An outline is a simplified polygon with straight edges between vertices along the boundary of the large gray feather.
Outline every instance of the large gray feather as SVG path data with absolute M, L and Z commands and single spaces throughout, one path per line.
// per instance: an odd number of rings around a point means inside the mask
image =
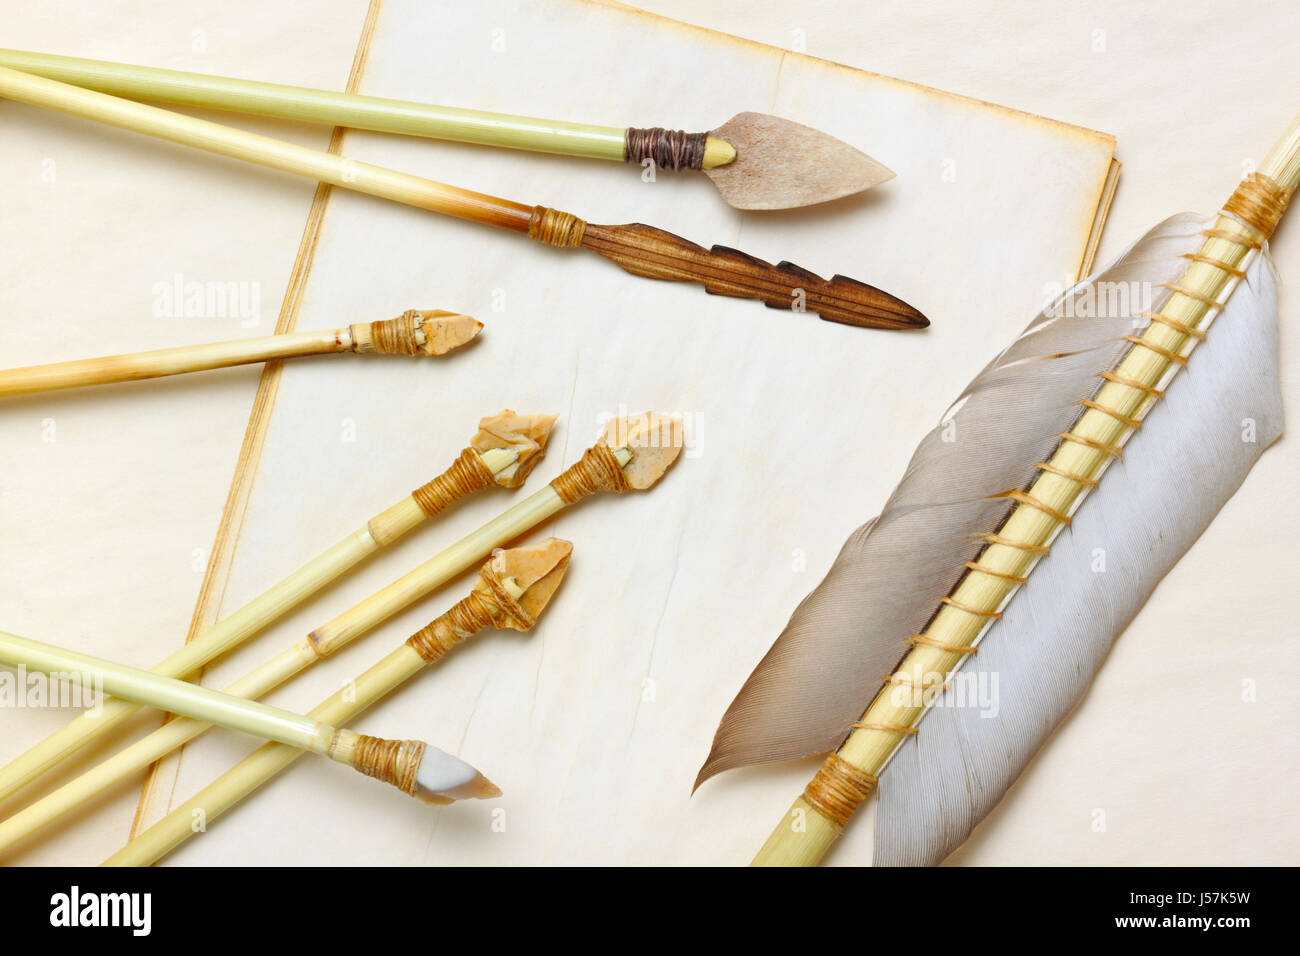
M 880 516 L 856 530 L 848 539 L 824 580 L 797 608 L 788 625 L 743 686 L 723 718 L 696 784 L 731 767 L 796 758 L 835 749 L 905 651 L 907 637 L 921 629 L 979 548 L 978 535 L 996 528 L 1011 506 L 995 495 L 1024 486 L 1078 415 L 1078 402 L 1095 392 L 1100 372 L 1112 368 L 1129 345 L 1122 338 L 1141 324 L 1136 314 L 1155 304 L 1135 296 L 1099 317 L 1081 317 L 1058 303 L 1044 312 L 968 386 L 937 427 L 923 439 Z M 1062 297 L 1072 303 L 1084 287 L 1153 289 L 1176 280 L 1202 242 L 1205 220 L 1185 213 L 1158 225 L 1102 270 Z
M 1059 722 L 1081 698 L 1117 636 L 1245 478 L 1262 451 L 1282 433 L 1283 415 L 1277 368 L 1275 277 L 1265 255 L 1258 258 L 1183 370 L 1101 482 L 983 640 L 958 679 L 972 682 L 946 691 L 880 777 L 873 862 L 886 865 L 936 864 L 960 845 L 1006 791 Z M 996 708 L 981 709 L 968 687 L 983 677 L 985 688 L 997 687 Z M 1104 555 L 1104 573 L 1094 573 L 1097 553 Z

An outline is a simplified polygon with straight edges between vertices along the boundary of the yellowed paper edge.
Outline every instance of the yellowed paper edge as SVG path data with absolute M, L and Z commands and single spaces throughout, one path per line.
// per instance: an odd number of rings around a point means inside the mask
M 1106 178 L 1103 182 L 1093 222 L 1080 266 L 1076 274 L 1076 280 L 1092 273 L 1105 224 L 1117 190 L 1122 164 L 1112 156 Z

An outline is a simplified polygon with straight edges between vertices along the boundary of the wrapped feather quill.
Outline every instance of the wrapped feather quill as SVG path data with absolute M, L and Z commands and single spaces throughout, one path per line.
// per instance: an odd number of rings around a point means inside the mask
M 757 856 L 757 865 L 810 865 L 819 861 L 861 803 L 879 788 L 874 850 L 876 864 L 935 864 L 953 851 L 998 801 L 1056 725 L 1081 698 L 1112 643 L 1167 572 L 1203 531 L 1283 427 L 1276 344 L 1276 281 L 1265 247 L 1300 179 L 1300 118 L 1255 173 L 1245 179 L 1218 216 L 1178 215 L 1156 226 L 1107 266 L 1053 303 L 971 383 L 920 446 L 880 515 L 850 536 L 825 579 L 801 604 L 724 715 L 696 785 L 727 768 L 831 752 Z M 999 711 L 992 718 L 961 704 L 959 678 L 996 675 Z M 1107 555 L 1104 580 L 1091 570 L 1098 547 Z M 1114 290 L 1153 290 L 1150 309 L 1139 295 L 1113 295 Z

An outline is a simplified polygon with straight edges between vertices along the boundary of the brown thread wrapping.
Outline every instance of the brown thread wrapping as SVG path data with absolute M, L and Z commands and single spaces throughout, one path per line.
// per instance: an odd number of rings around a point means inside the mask
M 907 639 L 907 643 L 913 646 L 922 645 L 930 647 L 946 652 L 967 655 L 974 655 L 977 651 L 976 646 L 948 644 L 929 637 L 925 635 L 912 635 Z
M 551 486 L 566 504 L 572 504 L 582 498 L 599 490 L 622 492 L 630 490 L 630 486 L 616 457 L 607 444 L 602 441 L 588 449 L 580 460 L 552 481 Z
M 1004 497 L 1033 508 L 1060 522 L 1068 525 L 1071 521 L 1070 516 L 1048 505 L 1037 498 L 1023 491 L 1017 490 L 1011 490 L 994 497 Z
M 460 454 L 455 462 L 444 472 L 413 491 L 411 495 L 426 516 L 433 517 L 457 500 L 490 486 L 495 482 L 495 475 L 482 460 L 481 456 L 472 448 L 466 447 Z
M 1174 351 L 1148 340 L 1134 336 L 1125 336 L 1124 340 L 1145 348 L 1161 356 L 1170 361 L 1184 366 L 1188 360 L 1188 356 Z
M 480 571 L 478 589 L 484 594 L 492 614 L 491 624 L 497 628 L 511 628 L 519 630 L 529 630 L 536 622 L 536 618 L 527 613 L 507 588 L 498 574 L 490 565 Z
M 1200 233 L 1206 237 L 1223 239 L 1247 248 L 1257 250 L 1262 248 L 1262 243 L 1238 232 L 1219 229 L 1205 229 Z
M 1219 259 L 1198 253 L 1185 253 L 1180 257 L 1192 261 L 1211 265 L 1233 276 L 1238 279 L 1243 279 L 1246 275 L 1245 271 L 1239 269 Z
M 426 663 L 433 663 L 463 640 L 488 627 L 502 628 L 512 626 L 521 630 L 528 629 L 536 622 L 507 590 L 496 572 L 489 566 L 481 570 L 474 590 L 458 603 L 410 637 L 407 642 Z
M 1084 399 L 1078 404 L 1107 415 L 1129 428 L 1136 430 L 1143 424 L 1142 420 L 1134 417 L 1128 416 L 1116 410 L 1091 399 Z
M 529 238 L 558 247 L 577 247 L 581 245 L 587 224 L 579 218 L 569 213 L 539 205 L 533 207 L 528 230 Z
M 1100 377 L 1107 381 L 1126 386 L 1146 393 L 1158 399 L 1164 395 L 1163 390 L 1143 383 L 1139 381 L 1107 371 L 1100 373 Z
M 424 742 L 413 740 L 391 740 L 364 735 L 359 735 L 353 750 L 353 765 L 359 772 L 395 786 L 409 795 L 414 795 L 417 784 L 417 774 L 426 746 Z
M 840 826 L 846 825 L 858 806 L 875 790 L 878 781 L 875 776 L 856 767 L 835 753 L 831 753 L 805 789 L 804 796 L 813 807 Z
M 1036 463 L 1034 467 L 1039 470 L 1044 471 L 1089 487 L 1097 487 L 1099 484 L 1099 478 L 1090 478 L 1071 472 L 1049 463 L 1040 461 Z
M 1027 582 L 1028 577 L 999 571 L 984 567 L 972 561 L 966 561 L 963 566 L 969 570 L 978 572 L 987 575 L 1011 581 L 1018 584 L 1023 584 Z
M 982 540 L 989 544 L 1001 545 L 1035 554 L 1043 555 L 1049 553 L 1051 547 L 1044 545 L 1033 545 L 1023 542 L 1018 542 L 1004 537 L 995 533 L 989 533 L 982 536 Z
M 928 683 L 924 681 L 919 685 L 908 677 L 904 677 L 899 673 L 889 675 L 883 679 L 884 683 L 897 686 L 909 688 L 914 691 L 927 692 L 936 689 L 948 689 L 951 685 L 951 680 L 946 680 L 936 683 Z
M 854 729 L 874 730 L 889 733 L 893 733 L 908 736 L 919 734 L 919 728 L 914 726 L 909 726 L 875 723 L 871 723 L 859 721 L 849 725 Z
M 1110 457 L 1122 457 L 1122 447 L 1105 443 L 1095 439 L 1069 432 L 1058 435 L 1062 440 L 1080 444 L 1101 452 Z
M 492 613 L 480 593 L 476 590 L 409 638 L 407 642 L 426 663 L 432 663 L 451 650 L 460 642 L 492 624 Z
M 1197 328 L 1159 313 L 1143 312 L 1142 316 L 1148 318 L 1149 322 L 1163 325 L 1181 334 L 1195 339 L 1199 342 L 1204 340 L 1207 334 L 1206 330 Z
M 684 131 L 655 127 L 651 128 L 627 128 L 625 135 L 625 161 L 639 165 L 649 158 L 656 167 L 674 171 L 684 169 L 701 169 L 709 133 L 688 133 Z
M 1198 301 L 1214 309 L 1221 309 L 1222 305 L 1215 297 L 1209 296 L 1194 290 L 1190 290 L 1177 283 L 1162 283 L 1160 287 L 1182 295 L 1185 297 Z
M 408 310 L 397 318 L 369 323 L 370 335 L 375 353 L 415 356 L 423 354 L 417 332 L 420 326 L 420 313 L 415 310 Z
M 1002 616 L 1002 611 L 986 611 L 963 603 L 956 600 L 949 596 L 940 597 L 940 603 L 977 617 L 995 619 Z
M 1267 176 L 1253 173 L 1241 182 L 1223 208 L 1224 212 L 1235 216 L 1266 239 L 1270 237 L 1278 224 L 1292 193 Z

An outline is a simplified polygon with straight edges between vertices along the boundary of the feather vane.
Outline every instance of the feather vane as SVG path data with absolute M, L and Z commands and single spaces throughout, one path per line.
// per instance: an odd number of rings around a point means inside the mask
M 872 694 L 907 650 L 906 638 L 919 632 L 934 612 L 936 598 L 948 592 L 981 548 L 980 535 L 997 527 L 1013 506 L 1002 494 L 1026 485 L 1080 412 L 1079 402 L 1096 392 L 1101 373 L 1112 368 L 1129 346 L 1124 337 L 1142 327 L 1147 307 L 1160 305 L 1131 294 L 1095 315 L 1080 316 L 1073 305 L 1087 289 L 1156 289 L 1177 279 L 1202 243 L 1206 219 L 1186 213 L 1162 222 L 1122 253 L 1116 260 L 1048 305 L 1018 337 L 968 385 L 940 422 L 921 443 L 881 514 L 852 533 L 822 583 L 805 599 L 724 715 L 696 785 L 724 769 L 833 751 Z
M 986 712 L 946 690 L 880 778 L 873 861 L 879 865 L 933 865 L 955 850 L 1008 789 L 1056 727 L 1083 696 L 1117 636 L 1135 616 L 1159 582 L 1204 531 L 1262 453 L 1283 431 L 1283 409 L 1277 369 L 1276 279 L 1266 255 L 1260 255 L 1209 330 L 1206 346 L 1197 350 L 1144 422 L 1140 440 L 1132 441 L 1002 615 L 981 641 L 978 657 L 964 668 L 997 677 L 982 684 L 997 689 L 995 706 Z M 1095 573 L 1098 548 L 1105 558 L 1105 573 Z

